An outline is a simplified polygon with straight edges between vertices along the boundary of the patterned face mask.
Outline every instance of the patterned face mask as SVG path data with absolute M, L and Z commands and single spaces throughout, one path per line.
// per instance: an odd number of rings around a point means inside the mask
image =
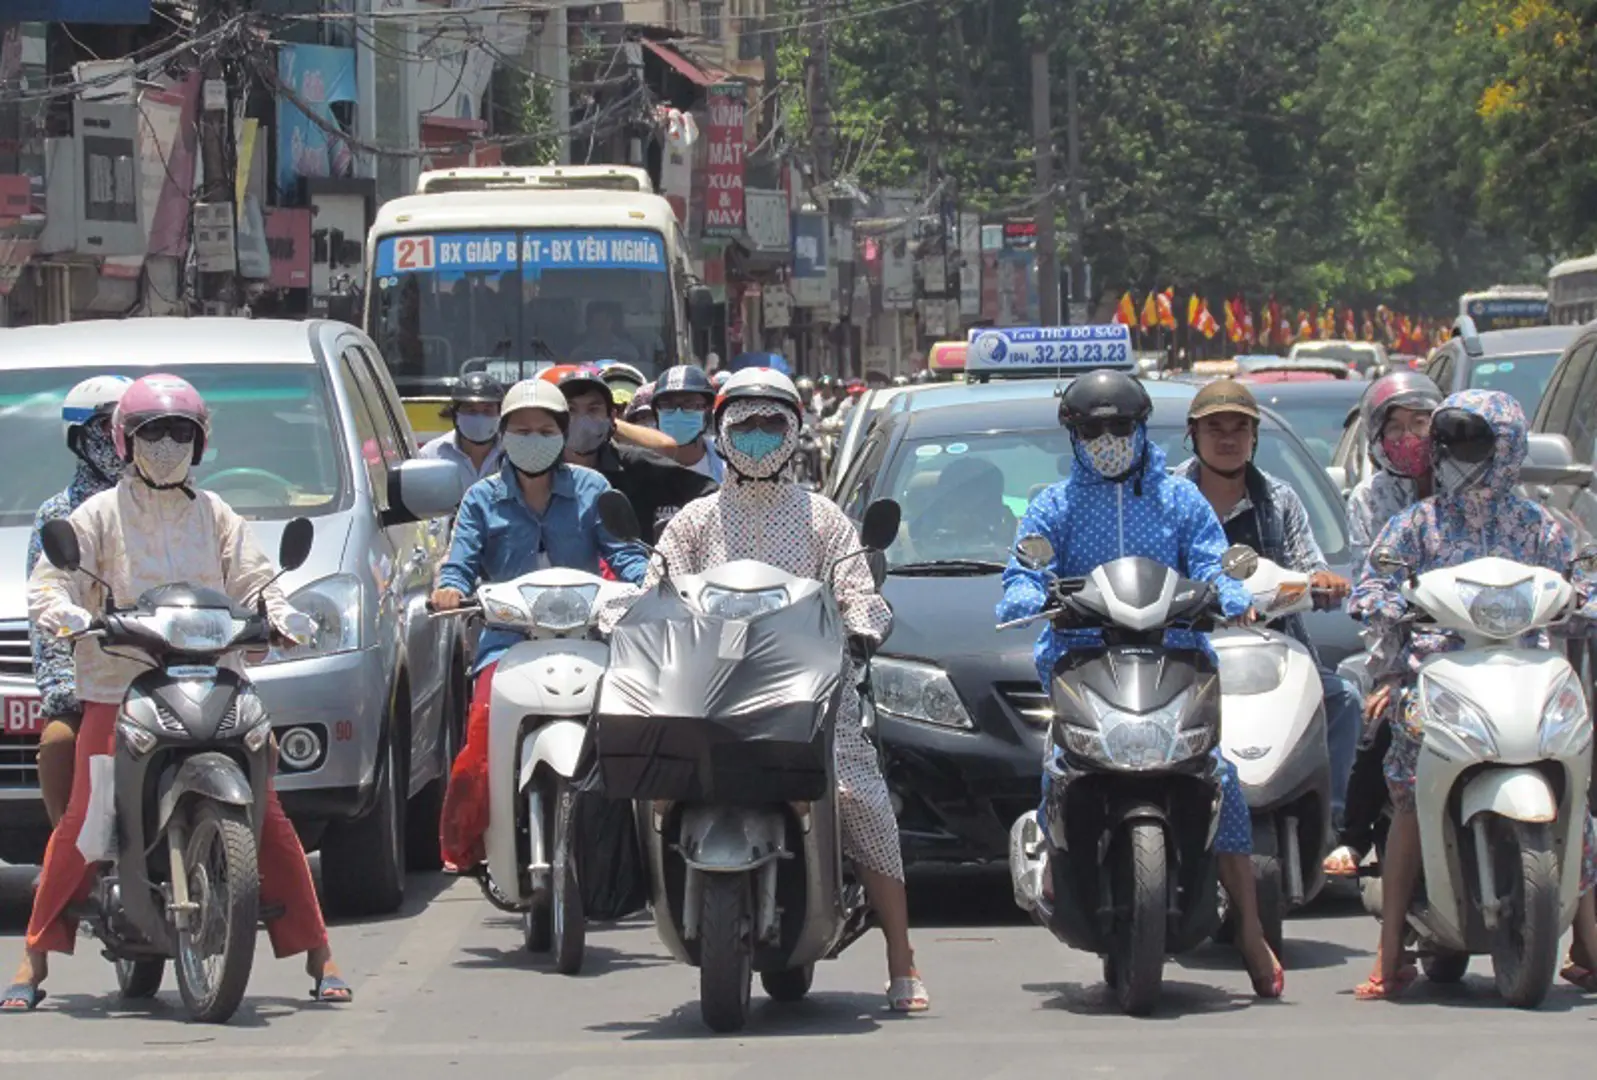
M 1462 462 L 1450 457 L 1443 457 L 1435 464 L 1435 482 L 1438 493 L 1444 496 L 1456 496 L 1461 495 L 1478 486 L 1485 477 L 1491 466 L 1490 460 L 1476 464 Z
M 1402 477 L 1412 478 L 1424 475 L 1430 468 L 1432 450 L 1430 438 L 1411 434 L 1405 434 L 1394 438 L 1384 438 L 1381 444 L 1392 470 Z
M 532 477 L 548 472 L 559 462 L 565 447 L 565 437 L 558 434 L 507 434 L 502 437 L 502 445 L 506 455 L 517 470 Z
M 1136 458 L 1136 435 L 1120 436 L 1107 433 L 1080 444 L 1093 469 L 1104 479 L 1115 479 L 1123 476 L 1132 469 Z
M 461 436 L 468 441 L 480 445 L 493 442 L 498 434 L 499 421 L 497 417 L 477 414 L 457 414 L 454 421 L 456 429 Z
M 180 443 L 170 438 L 163 438 L 154 442 L 136 439 L 134 443 L 134 464 L 140 476 L 152 487 L 159 489 L 175 487 L 183 483 L 188 475 L 194 450 L 193 444 Z
M 720 431 L 722 437 L 718 445 L 737 477 L 750 480 L 764 480 L 776 477 L 792 457 L 798 445 L 798 426 L 792 412 L 783 406 L 770 401 L 744 400 L 729 404 L 722 416 Z M 786 423 L 785 430 L 779 435 L 758 430 L 742 431 L 733 433 L 730 429 L 754 416 L 780 416 Z
M 103 421 L 85 425 L 77 441 L 77 453 L 80 459 L 107 484 L 115 484 L 121 476 L 124 469 L 124 463 L 117 453 L 107 424 Z

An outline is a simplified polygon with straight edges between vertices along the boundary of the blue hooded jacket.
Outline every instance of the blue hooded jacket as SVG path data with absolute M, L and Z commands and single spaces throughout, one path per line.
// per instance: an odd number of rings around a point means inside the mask
M 1075 466 L 1068 478 L 1045 489 L 1031 503 L 1019 525 L 1017 536 L 1043 535 L 1055 551 L 1052 577 L 1083 577 L 1102 564 L 1124 556 L 1145 556 L 1171 567 L 1193 580 L 1217 583 L 1225 616 L 1238 617 L 1251 605 L 1251 594 L 1242 584 L 1221 573 L 1221 558 L 1227 546 L 1226 536 L 1209 502 L 1192 482 L 1168 475 L 1164 450 L 1149 441 L 1145 426 L 1137 427 L 1139 466 L 1119 483 L 1103 479 L 1090 464 L 1079 444 L 1074 447 Z M 1040 613 L 1047 604 L 1046 573 L 1027 569 L 1012 557 L 1002 577 L 1005 592 L 995 614 L 1000 622 Z M 1057 660 L 1071 647 L 1092 647 L 1101 641 L 1098 631 L 1058 632 L 1046 623 L 1034 653 L 1040 682 L 1046 687 Z M 1207 648 L 1206 636 L 1173 630 L 1166 638 L 1171 647 Z

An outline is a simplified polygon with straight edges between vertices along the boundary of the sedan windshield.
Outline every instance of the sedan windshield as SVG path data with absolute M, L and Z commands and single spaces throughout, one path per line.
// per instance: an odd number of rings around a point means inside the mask
M 1475 363 L 1469 374 L 1468 387 L 1504 391 L 1518 400 L 1527 417 L 1534 415 L 1561 354 L 1555 352 L 1480 359 Z
M 963 564 L 972 572 L 1003 567 L 1015 542 L 1017 525 L 1032 498 L 1069 474 L 1074 462 L 1069 435 L 1064 429 L 999 433 L 976 433 L 950 438 L 906 441 L 887 470 L 889 479 L 872 497 L 890 497 L 901 503 L 903 520 L 899 538 L 887 551 L 890 567 L 898 568 L 927 563 Z M 1321 466 L 1280 430 L 1263 429 L 1254 462 L 1264 471 L 1288 483 L 1303 499 L 1312 529 L 1329 563 L 1345 557 L 1346 541 L 1342 515 Z M 1149 432 L 1174 463 L 1187 459 L 1183 427 L 1153 427 Z
M 198 389 L 212 412 L 212 435 L 194 478 L 199 487 L 216 492 L 245 518 L 282 519 L 331 511 L 343 501 L 344 475 L 337 449 L 338 429 L 322 369 L 312 365 L 223 365 L 185 365 L 177 371 Z M 31 526 L 42 501 L 67 487 L 78 462 L 64 445 L 61 404 L 69 389 L 89 376 L 119 372 L 114 367 L 9 370 L 0 391 L 0 461 L 7 463 L 0 480 L 0 526 Z M 120 371 L 135 377 L 142 371 Z
M 1349 412 L 1357 403 L 1358 397 L 1336 393 L 1321 395 L 1296 393 L 1275 398 L 1268 394 L 1268 387 L 1255 387 L 1261 402 L 1288 422 L 1293 431 L 1306 443 L 1322 466 L 1331 466 Z

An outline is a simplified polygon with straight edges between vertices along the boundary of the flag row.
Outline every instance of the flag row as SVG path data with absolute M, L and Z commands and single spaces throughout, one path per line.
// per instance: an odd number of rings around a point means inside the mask
M 1177 329 L 1182 325 L 1210 340 L 1223 332 L 1226 340 L 1237 346 L 1284 347 L 1301 341 L 1350 340 L 1381 343 L 1394 352 L 1421 355 L 1447 340 L 1451 330 L 1447 322 L 1395 312 L 1383 303 L 1372 310 L 1327 305 L 1322 312 L 1317 306 L 1297 310 L 1295 319 L 1273 296 L 1259 305 L 1258 318 L 1245 298 L 1239 296 L 1223 300 L 1221 320 L 1215 317 L 1206 298 L 1193 293 L 1187 300 L 1184 323 L 1178 321 L 1175 289 L 1148 293 L 1139 310 L 1130 290 L 1119 300 L 1113 322 L 1146 332 Z

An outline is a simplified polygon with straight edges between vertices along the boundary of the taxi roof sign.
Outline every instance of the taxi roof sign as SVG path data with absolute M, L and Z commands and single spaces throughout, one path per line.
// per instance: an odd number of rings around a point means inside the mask
M 1050 327 L 973 328 L 969 332 L 965 365 L 967 377 L 982 381 L 992 377 L 1056 377 L 1094 370 L 1111 369 L 1135 372 L 1137 368 L 1129 327 L 1118 324 Z

